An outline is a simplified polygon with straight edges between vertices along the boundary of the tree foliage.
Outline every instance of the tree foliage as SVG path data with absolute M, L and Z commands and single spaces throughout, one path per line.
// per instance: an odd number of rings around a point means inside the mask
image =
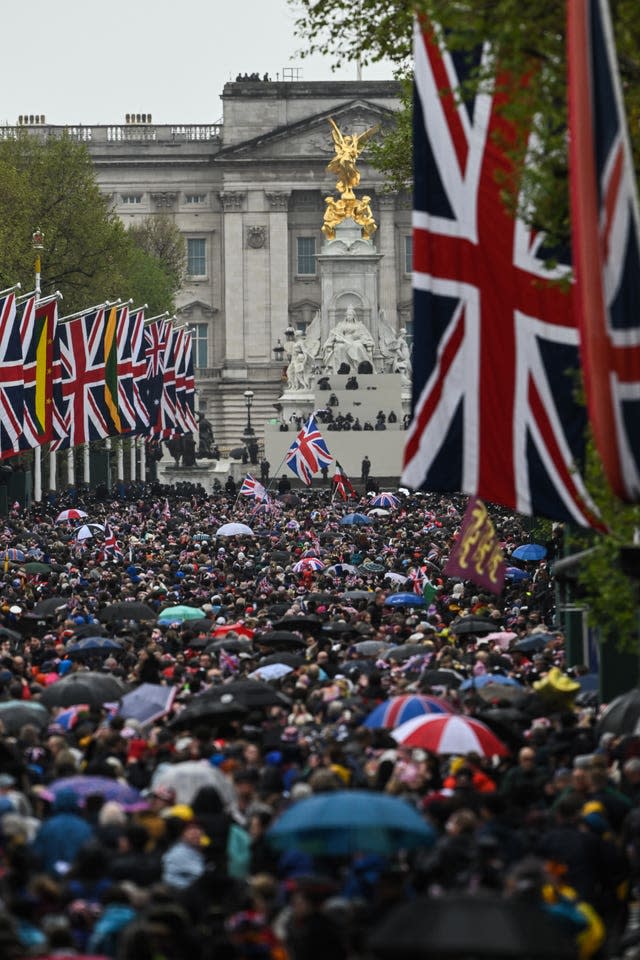
M 158 214 L 147 218 L 129 227 L 129 234 L 136 245 L 146 253 L 158 260 L 173 286 L 174 294 L 180 287 L 184 279 L 186 259 L 186 244 L 183 236 L 172 219 L 165 215 Z
M 111 208 L 111 199 L 102 195 L 97 184 L 91 158 L 85 146 L 67 137 L 43 139 L 25 132 L 16 138 L 0 141 L 0 206 L 4 214 L 0 220 L 0 282 L 5 288 L 19 281 L 25 291 L 33 288 L 35 259 L 32 244 L 32 233 L 37 227 L 44 232 L 44 250 L 42 254 L 42 289 L 44 294 L 60 289 L 64 297 L 64 312 L 72 312 L 108 298 L 133 298 L 136 303 L 150 302 L 158 312 L 172 308 L 175 285 L 160 260 L 137 246 Z

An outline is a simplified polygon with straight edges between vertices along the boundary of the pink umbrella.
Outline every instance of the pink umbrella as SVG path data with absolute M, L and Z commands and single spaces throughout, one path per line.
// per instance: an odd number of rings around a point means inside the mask
M 457 715 L 433 714 L 427 716 L 417 717 L 402 724 L 391 734 L 398 743 L 404 746 L 420 748 L 439 755 L 458 754 L 462 755 L 473 754 L 488 757 L 495 755 L 502 756 L 508 755 L 509 751 L 505 744 L 483 723 L 473 718 Z
M 487 635 L 482 639 L 496 642 L 502 650 L 507 650 L 512 640 L 516 639 L 518 635 L 514 632 L 510 631 L 496 631 Z

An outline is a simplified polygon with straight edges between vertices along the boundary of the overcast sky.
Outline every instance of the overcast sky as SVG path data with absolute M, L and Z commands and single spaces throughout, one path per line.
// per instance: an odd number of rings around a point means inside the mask
M 303 43 L 293 35 L 293 13 L 284 0 L 76 0 L 2 0 L 4 40 L 0 66 L 0 123 L 15 124 L 20 114 L 45 114 L 48 124 L 98 124 L 123 122 L 126 112 L 149 112 L 157 123 L 215 122 L 222 117 L 222 86 L 239 73 L 268 72 L 273 80 L 287 67 L 301 67 L 303 80 L 356 79 L 356 65 L 348 64 L 333 74 L 331 57 L 314 57 L 304 61 L 296 54 Z M 389 67 L 380 65 L 363 69 L 363 79 L 391 79 Z

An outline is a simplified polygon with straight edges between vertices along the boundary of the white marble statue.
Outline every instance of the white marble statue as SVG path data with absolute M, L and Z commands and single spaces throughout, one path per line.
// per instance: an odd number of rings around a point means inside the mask
M 287 388 L 291 390 L 302 390 L 307 391 L 311 389 L 314 362 L 314 358 L 309 352 L 303 336 L 298 336 L 293 344 L 292 350 L 291 359 L 286 371 L 287 383 Z
M 402 373 L 411 372 L 411 356 L 406 337 L 406 329 L 402 328 L 398 334 L 386 321 L 384 311 L 380 309 L 378 326 L 379 332 L 379 347 L 383 360 L 385 370 L 394 373 Z
M 357 373 L 358 366 L 362 361 L 367 361 L 373 365 L 374 340 L 364 323 L 357 318 L 354 308 L 349 306 L 343 319 L 332 329 L 323 346 L 322 352 L 323 368 L 327 373 L 337 373 L 342 364 L 347 364 L 352 374 Z

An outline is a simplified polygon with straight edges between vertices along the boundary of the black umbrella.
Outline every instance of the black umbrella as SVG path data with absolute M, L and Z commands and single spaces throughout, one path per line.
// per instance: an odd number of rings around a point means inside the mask
M 61 706 L 65 707 L 86 703 L 92 706 L 99 706 L 105 703 L 119 700 L 123 694 L 127 692 L 127 686 L 117 678 L 107 673 L 89 672 L 83 672 L 69 675 L 47 687 L 41 694 L 41 702 L 47 707 Z
M 517 641 L 514 645 L 513 649 L 517 651 L 528 653 L 529 652 L 538 652 L 544 650 L 549 642 L 556 639 L 554 635 L 546 633 L 534 633 Z
M 103 608 L 98 615 L 99 619 L 103 622 L 109 623 L 121 620 L 134 620 L 138 621 L 153 620 L 157 620 L 157 615 L 155 611 L 146 604 L 134 601 L 125 601 L 111 604 Z
M 297 634 L 286 630 L 276 630 L 254 635 L 254 645 L 259 646 L 268 647 L 275 650 L 290 650 L 303 649 L 306 645 L 305 641 Z
M 32 724 L 42 731 L 51 721 L 50 713 L 44 705 L 36 701 L 11 700 L 0 702 L 0 720 L 5 734 L 12 736 L 19 733 L 20 729 L 27 724 Z
M 102 656 L 106 657 L 114 655 L 123 649 L 121 644 L 111 638 L 102 636 L 92 636 L 71 640 L 66 644 L 65 649 L 66 655 L 70 658 L 75 659 L 79 659 Z
M 359 673 L 369 674 L 374 673 L 377 669 L 375 660 L 358 659 L 356 660 L 346 660 L 341 666 L 341 672 L 348 678 L 352 677 L 354 674 Z
M 341 594 L 342 598 L 348 600 L 375 599 L 375 593 L 371 591 L 359 590 L 348 590 L 350 591 L 345 591 Z
M 291 702 L 289 698 L 278 692 L 268 683 L 258 680 L 247 679 L 234 681 L 210 688 L 198 696 L 198 700 L 202 699 L 221 700 L 228 703 L 224 698 L 230 695 L 237 701 L 250 709 L 272 706 L 289 706 Z
M 336 598 L 336 594 L 325 592 L 318 592 L 316 593 L 311 593 L 307 595 L 306 599 L 315 601 L 317 603 L 323 604 L 335 602 Z
M 343 621 L 338 621 L 325 624 L 322 629 L 322 633 L 337 637 L 358 634 L 356 627 L 356 625 L 347 623 Z
M 172 719 L 168 725 L 172 729 L 184 729 L 207 724 L 214 726 L 229 720 L 241 718 L 249 712 L 247 707 L 231 694 L 227 695 L 219 700 L 206 697 L 197 697 L 183 710 Z
M 465 678 L 456 671 L 445 668 L 438 668 L 436 669 L 427 669 L 421 675 L 421 681 L 426 684 L 432 686 L 444 686 L 458 688 Z
M 476 616 L 468 616 L 460 618 L 450 625 L 451 632 L 457 635 L 489 633 L 495 631 L 495 623 Z
M 419 898 L 394 908 L 373 931 L 369 939 L 369 947 L 374 956 L 389 960 L 423 960 L 430 957 L 447 958 L 482 957 L 545 958 L 564 960 L 577 957 L 577 945 L 567 930 L 566 923 L 547 912 L 541 903 L 518 901 L 492 895 L 461 894 L 427 899 Z
M 385 659 L 402 662 L 414 656 L 425 656 L 432 652 L 422 644 L 416 643 L 411 644 L 406 644 L 395 647 L 385 654 Z
M 282 619 L 273 623 L 274 630 L 301 630 L 309 632 L 318 632 L 322 627 L 322 620 L 318 617 L 310 615 L 301 615 L 296 615 L 286 616 Z
M 269 606 L 269 611 L 272 617 L 283 617 L 291 605 L 289 602 L 277 602 Z
M 200 619 L 188 620 L 183 623 L 183 629 L 195 632 L 210 632 L 214 629 L 216 625 L 214 621 L 208 618 L 198 618 Z
M 288 506 L 296 506 L 300 504 L 300 500 L 299 496 L 293 493 L 285 493 L 279 495 L 277 499 L 281 502 Z
M 298 654 L 284 651 L 274 653 L 262 658 L 259 662 L 259 667 L 275 664 L 283 664 L 294 669 L 306 663 L 305 658 Z
M 247 638 L 237 637 L 232 637 L 226 638 L 222 637 L 212 642 L 208 642 L 205 649 L 207 653 L 217 653 L 223 650 L 228 653 L 251 652 L 251 643 Z
M 22 640 L 22 635 L 18 632 L 11 629 L 5 626 L 0 626 L 0 638 L 4 639 L 17 641 L 18 640 Z
M 276 549 L 269 552 L 268 555 L 269 560 L 272 560 L 278 562 L 288 562 L 291 556 L 289 552 L 284 550 Z
M 58 610 L 66 606 L 69 599 L 61 596 L 53 596 L 37 602 L 34 606 L 31 612 L 36 618 L 52 616 Z
M 107 631 L 101 624 L 95 623 L 82 623 L 72 628 L 74 637 L 104 636 Z
M 627 734 L 632 735 L 640 733 L 640 688 L 636 687 L 628 692 L 614 699 L 605 710 L 600 719 L 597 726 L 597 735 L 598 739 L 603 733 L 613 733 L 617 735 Z

